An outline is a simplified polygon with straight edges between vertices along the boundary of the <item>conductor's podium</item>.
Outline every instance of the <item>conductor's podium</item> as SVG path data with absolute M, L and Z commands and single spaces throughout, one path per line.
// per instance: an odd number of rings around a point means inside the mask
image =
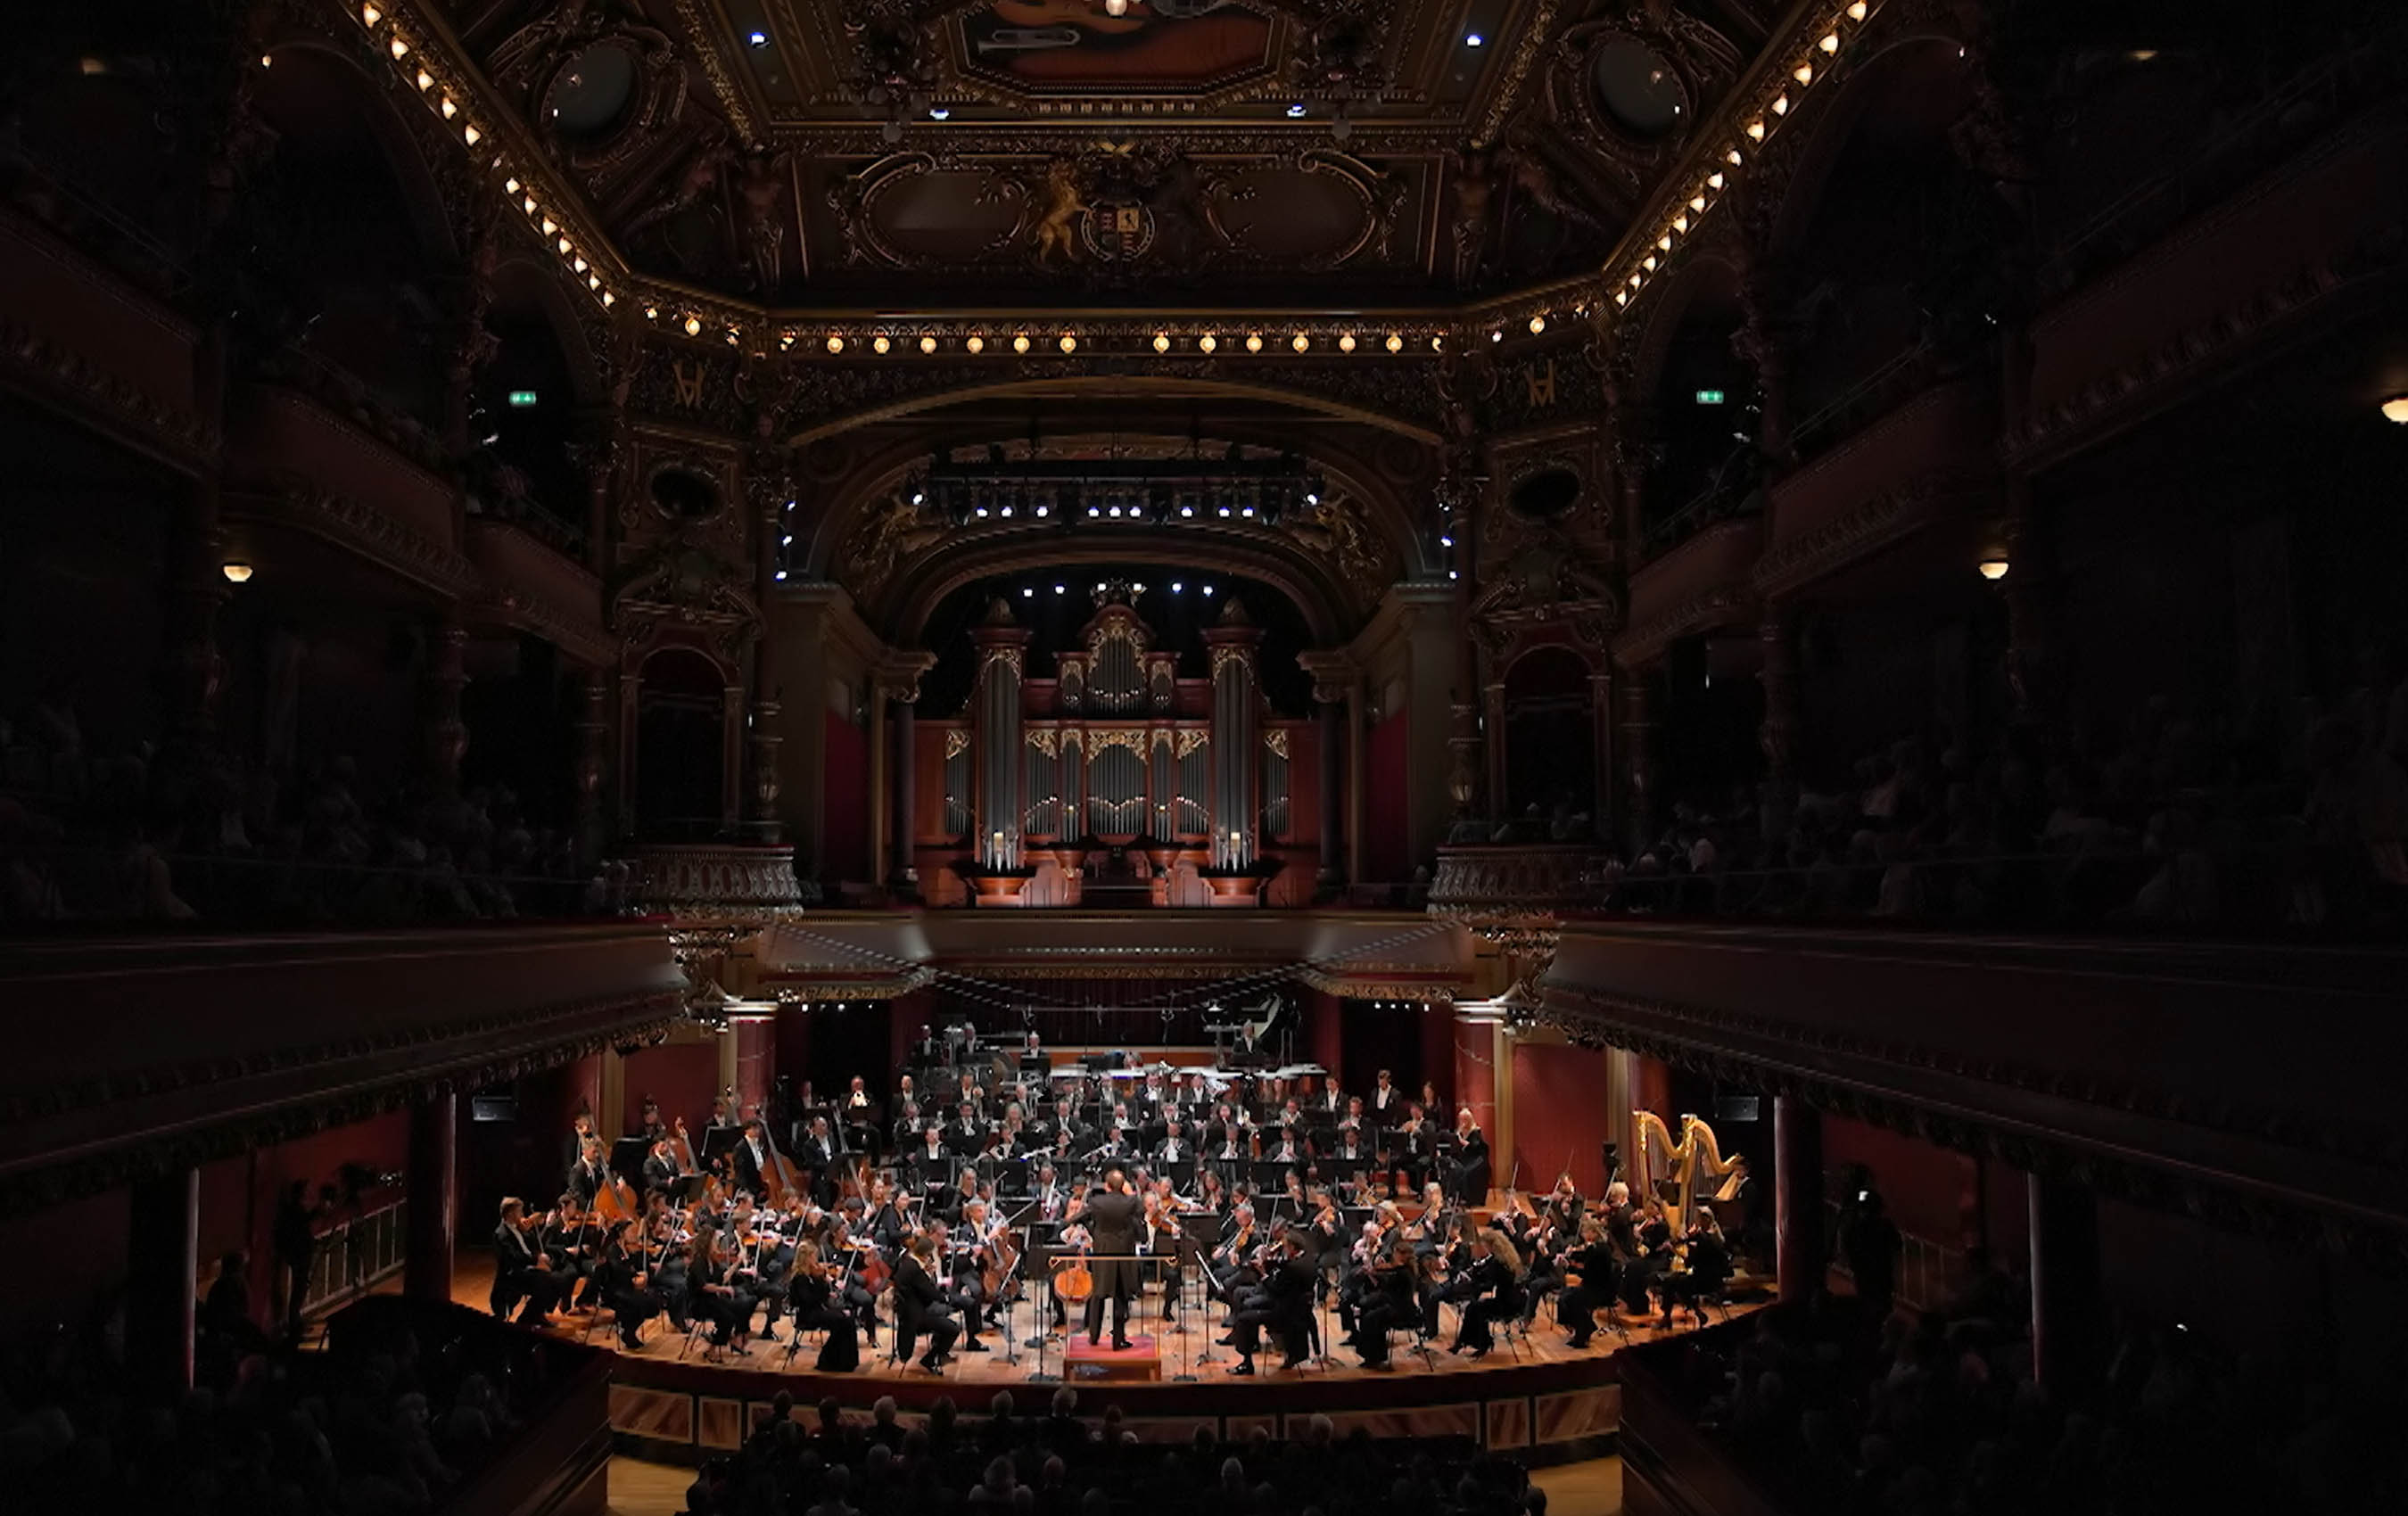
M 1108 1340 L 1100 1343 L 1091 1342 L 1083 1333 L 1074 1332 L 1067 1336 L 1065 1380 L 1075 1384 L 1098 1381 L 1150 1382 L 1161 1380 L 1162 1356 L 1158 1339 L 1149 1335 L 1132 1335 L 1127 1350 L 1114 1350 Z

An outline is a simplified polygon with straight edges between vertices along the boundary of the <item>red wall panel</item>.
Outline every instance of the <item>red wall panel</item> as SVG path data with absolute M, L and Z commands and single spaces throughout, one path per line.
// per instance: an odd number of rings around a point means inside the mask
M 1825 1113 L 1822 1118 L 1824 1166 L 1835 1179 L 1849 1164 L 1862 1164 L 1870 1170 L 1890 1217 L 1901 1231 L 1950 1249 L 1961 1249 L 1974 1233 L 1976 1213 L 1973 1158 L 1882 1128 Z M 1836 1188 L 1826 1191 L 1837 1199 Z
M 1537 1192 L 1549 1188 L 1567 1167 L 1584 1194 L 1599 1195 L 1604 1182 L 1601 1145 L 1609 1137 L 1607 1054 L 1602 1051 L 1568 1046 L 1516 1043 L 1511 1050 L 1514 1123 L 1512 1154 L 1500 1167 L 1497 1180 L 1501 1188 L 1519 1162 L 1519 1189 Z
M 625 1060 L 623 1080 L 623 1109 L 608 1136 L 627 1130 L 635 1123 L 647 1094 L 658 1103 L 664 1120 L 672 1121 L 682 1115 L 695 1140 L 699 1141 L 710 1116 L 713 1098 L 720 1093 L 718 1048 L 714 1040 L 697 1043 L 674 1043 L 640 1051 Z
M 824 796 L 822 806 L 822 878 L 833 880 L 867 881 L 870 869 L 869 746 L 866 731 L 831 709 L 824 714 Z
M 1457 1020 L 1455 1026 L 1453 1097 L 1456 1107 L 1469 1106 L 1479 1125 L 1493 1136 L 1496 1118 L 1496 1071 L 1491 1051 L 1493 1030 L 1489 1023 Z M 1455 1113 L 1452 1110 L 1442 1113 L 1443 1124 L 1452 1129 Z
M 1398 711 L 1369 729 L 1366 742 L 1366 769 L 1364 866 L 1369 883 L 1393 883 L 1408 880 L 1412 867 L 1409 851 L 1408 735 L 1409 712 Z

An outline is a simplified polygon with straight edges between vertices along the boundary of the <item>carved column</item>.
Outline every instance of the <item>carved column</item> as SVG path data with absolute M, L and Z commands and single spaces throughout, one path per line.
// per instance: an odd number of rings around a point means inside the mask
M 778 584 L 776 574 L 781 552 L 783 508 L 788 497 L 785 479 L 775 455 L 760 454 L 748 461 L 748 487 L 757 512 L 754 597 L 763 616 L 762 633 L 753 646 L 752 690 L 747 753 L 751 769 L 747 811 L 751 835 L 762 842 L 776 843 L 783 837 L 779 810 L 781 688 L 773 603 Z
M 1240 600 L 1226 599 L 1217 622 L 1204 634 L 1211 661 L 1212 697 L 1211 715 L 1210 769 L 1212 808 L 1210 855 L 1213 868 L 1239 871 L 1252 867 L 1258 859 L 1257 798 L 1261 761 L 1258 730 L 1260 700 L 1255 663 L 1264 634 L 1251 620 Z
M 1334 892 L 1343 884 L 1346 876 L 1340 857 L 1340 807 L 1343 802 L 1342 769 L 1345 737 L 1344 689 L 1316 682 L 1314 693 L 1318 707 L 1319 779 L 1320 784 L 1318 845 L 1319 862 L 1316 883 L 1324 892 Z
M 1784 833 L 1796 795 L 1794 755 L 1799 703 L 1794 622 L 1783 607 L 1768 605 L 1758 629 L 1761 664 L 1759 676 L 1764 703 L 1758 742 L 1765 760 L 1765 800 L 1763 818 L 1768 837 Z
M 2051 599 L 2056 568 L 2053 535 L 2033 499 L 2028 479 L 2011 473 L 2005 482 L 2007 509 L 1999 553 L 2008 562 L 2001 586 L 2007 615 L 2006 674 L 2014 702 L 2014 719 L 2019 725 L 2045 731 L 2056 719 L 2057 692 L 2052 674 Z
M 1776 1266 L 1779 1298 L 1784 1302 L 1809 1298 L 1823 1288 L 1827 1273 L 1824 1231 L 1823 1166 L 1820 1114 L 1795 1095 L 1780 1095 L 1774 1100 L 1774 1129 Z
M 1494 681 L 1484 686 L 1484 728 L 1485 757 L 1486 808 L 1491 822 L 1501 823 L 1512 820 L 1507 769 L 1506 688 L 1502 681 Z
M 607 841 L 603 815 L 603 782 L 608 758 L 609 709 L 609 680 L 607 671 L 594 668 L 583 676 L 580 714 L 575 727 L 579 737 L 573 781 L 574 827 L 573 837 L 579 863 L 590 865 L 601 857 Z
M 742 684 L 728 684 L 723 689 L 723 726 L 720 832 L 723 837 L 731 838 L 738 836 L 739 817 L 743 809 L 742 772 L 748 757 L 746 692 Z
M 1634 857 L 1654 840 L 1654 776 L 1652 768 L 1654 723 L 1647 672 L 1642 669 L 1627 669 L 1623 671 L 1621 730 L 1626 776 L 1624 815 L 1627 840 Z
M 465 654 L 467 635 L 456 604 L 443 608 L 429 633 L 426 682 L 428 709 L 424 738 L 432 788 L 437 795 L 448 797 L 459 793 L 462 763 L 470 738 L 462 712 L 462 695 L 467 681 Z
M 998 597 L 971 636 L 978 651 L 979 671 L 974 700 L 977 814 L 975 851 L 980 866 L 1003 873 L 1021 868 L 1024 819 L 1023 678 L 1025 650 L 1034 634 L 1015 622 L 1009 605 Z
M 2090 1191 L 2071 1180 L 2033 1173 L 2028 1177 L 2030 1262 L 2031 1338 L 2035 1379 L 2062 1403 L 2071 1403 L 2089 1388 L 2103 1366 L 2102 1349 L 2108 1325 L 2100 1270 L 2096 1199 Z
M 216 467 L 208 466 L 186 492 L 172 526 L 166 590 L 167 624 L 162 668 L 171 748 L 192 754 L 213 747 L 217 737 L 218 704 L 224 681 L 224 665 L 217 636 L 217 617 L 230 589 L 224 574 L 225 546 L 221 518 L 221 483 Z M 212 422 L 222 420 L 228 336 L 223 322 L 215 322 L 204 332 L 194 358 L 195 412 Z
M 1597 839 L 1610 841 L 1619 835 L 1615 787 L 1613 779 L 1616 748 L 1613 715 L 1614 679 L 1610 665 L 1590 674 L 1593 756 L 1592 834 Z
M 916 676 L 908 682 L 890 686 L 884 691 L 892 702 L 892 814 L 890 820 L 893 851 L 888 883 L 895 894 L 906 899 L 917 896 L 921 885 L 916 866 L 916 706 L 919 691 Z
M 404 1293 L 412 1299 L 447 1303 L 452 1297 L 457 1209 L 456 1180 L 457 1094 L 448 1090 L 414 1102 L 409 1108 L 406 1188 L 408 1209 L 404 1267 Z M 602 1123 L 605 1130 L 615 1130 L 607 1118 Z
M 1791 323 L 1778 307 L 1778 279 L 1771 271 L 1760 268 L 1750 272 L 1740 283 L 1743 322 L 1732 340 L 1735 350 L 1750 362 L 1756 374 L 1759 411 L 1757 448 L 1771 474 L 1784 472 L 1795 461 L 1789 402 L 1789 370 L 1793 336 Z
M 186 1167 L 137 1182 L 131 1187 L 124 1327 L 126 1362 L 134 1379 L 152 1393 L 179 1394 L 193 1388 L 198 1261 L 200 1175 L 197 1168 Z

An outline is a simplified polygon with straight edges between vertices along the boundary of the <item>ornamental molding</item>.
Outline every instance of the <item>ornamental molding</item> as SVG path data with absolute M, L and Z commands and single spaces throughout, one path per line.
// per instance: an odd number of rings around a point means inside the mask
M 1996 495 L 2000 488 L 1999 475 L 1992 467 L 1957 465 L 1928 471 L 1815 529 L 1767 551 L 1750 575 L 1751 585 L 1758 597 L 1771 599 L 1840 568 L 1920 528 L 1950 503 L 1973 501 Z
M 1025 734 L 1027 746 L 1040 752 L 1049 759 L 1059 758 L 1056 732 L 1053 730 L 1039 728 L 1027 730 Z
M 950 727 L 945 731 L 944 757 L 948 762 L 966 751 L 970 747 L 970 737 L 967 731 L 959 727 Z
M 666 915 L 679 922 L 755 924 L 799 913 L 806 903 L 792 848 L 698 844 L 682 846 L 662 844 L 637 847 L 629 857 L 635 867 L 635 897 L 646 912 Z
M 195 414 L 160 401 L 117 375 L 93 364 L 73 347 L 16 319 L 0 319 L 0 373 L 12 380 L 11 386 L 50 397 L 94 420 L 122 439 L 189 476 L 201 473 L 222 445 L 222 437 Z
M 1266 731 L 1263 735 L 1263 747 L 1284 761 L 1289 758 L 1289 734 L 1283 727 Z
M 1200 729 L 1182 729 L 1178 733 L 1175 756 L 1182 760 L 1197 750 L 1209 746 L 1209 733 Z
M 519 1045 L 467 1054 L 459 1060 L 232 1116 L 168 1136 L 50 1162 L 0 1178 L 0 1216 L 36 1210 L 383 1114 L 443 1094 L 471 1091 L 515 1080 L 614 1046 L 662 1040 L 685 1013 L 679 991 L 663 990 L 468 1019 L 236 1058 L 185 1064 L 98 1079 L 0 1101 L 0 1123 L 39 1122 L 76 1109 L 172 1094 L 191 1088 L 318 1067 L 330 1070 L 381 1054 L 517 1037 Z
M 2066 1107 L 2068 1118 L 2086 1108 L 2163 1123 L 2292 1150 L 2302 1169 L 2397 1152 L 2396 1136 L 2359 1123 L 2303 1121 L 2300 1112 L 2229 1099 L 2190 1100 L 2154 1085 L 2004 1061 L 1951 1056 L 1928 1047 L 1834 1034 L 1797 1021 L 1630 996 L 1548 978 L 1537 1019 L 1584 1046 L 1620 1046 L 1715 1077 L 1887 1126 L 1952 1149 L 1987 1154 L 2027 1170 L 2067 1175 L 2100 1193 L 2159 1209 L 2184 1212 L 2229 1229 L 2340 1250 L 2389 1272 L 2408 1272 L 2408 1219 L 2350 1215 L 2252 1183 L 2246 1175 L 2219 1180 L 2171 1157 L 2161 1166 L 2137 1156 L 2128 1141 L 2108 1147 L 2004 1114 L 1974 1114 L 1982 1084 Z M 1932 1093 L 1926 1096 L 1869 1085 L 1887 1070 L 1908 1072 Z
M 289 471 L 277 472 L 273 493 L 259 494 L 227 492 L 228 514 L 271 517 L 358 553 L 452 599 L 470 597 L 481 584 L 476 565 L 467 557 L 416 531 L 380 508 L 348 495 L 325 490 Z
M 1627 669 L 1640 667 L 1654 660 L 1673 641 L 1694 631 L 1745 620 L 1755 598 L 1744 590 L 1727 586 L 1705 592 L 1614 639 L 1611 648 L 1613 662 Z
M 2408 261 L 2408 223 L 2394 220 L 2343 250 L 2298 266 L 2283 279 L 2262 286 L 2244 299 L 2167 337 L 2144 356 L 2094 377 L 2070 398 L 2034 413 L 2003 438 L 2000 453 L 2009 467 L 2027 472 L 2072 456 L 2090 437 L 2165 404 L 2174 386 L 2201 378 L 2283 322 L 2335 303 L 2338 296 L 2385 279 Z

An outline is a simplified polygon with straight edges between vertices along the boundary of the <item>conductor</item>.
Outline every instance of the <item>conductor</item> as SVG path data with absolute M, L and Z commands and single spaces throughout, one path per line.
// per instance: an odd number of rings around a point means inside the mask
M 1126 1322 L 1130 1302 L 1138 1282 L 1137 1247 L 1140 1203 L 1129 1191 L 1125 1173 L 1116 1166 L 1106 1173 L 1103 1189 L 1089 1199 L 1087 1220 L 1094 1255 L 1091 1266 L 1093 1288 L 1086 1306 L 1085 1332 L 1090 1344 L 1097 1340 L 1107 1296 L 1113 1306 L 1112 1348 L 1117 1351 L 1127 1351 Z

